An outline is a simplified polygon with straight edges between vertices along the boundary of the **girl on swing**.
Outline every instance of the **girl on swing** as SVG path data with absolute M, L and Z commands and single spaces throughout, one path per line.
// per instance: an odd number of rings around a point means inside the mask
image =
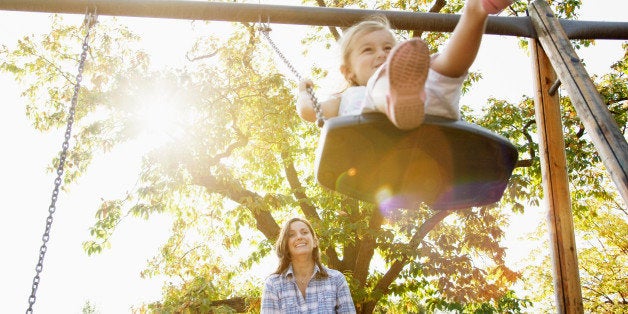
M 319 104 L 325 118 L 346 115 L 356 115 L 368 112 L 380 112 L 386 114 L 390 121 L 399 129 L 412 129 L 421 125 L 426 114 L 459 120 L 459 104 L 461 88 L 470 67 L 476 58 L 489 14 L 497 14 L 511 4 L 513 0 L 467 0 L 463 13 L 443 51 L 430 57 L 427 45 L 420 39 L 416 38 L 397 44 L 390 27 L 386 19 L 363 21 L 349 28 L 344 34 L 340 42 L 341 60 L 340 70 L 349 85 L 343 92 Z M 297 111 L 300 117 L 307 121 L 316 122 L 316 114 L 307 88 L 313 86 L 312 80 L 305 80 L 299 83 L 299 93 L 297 101 Z

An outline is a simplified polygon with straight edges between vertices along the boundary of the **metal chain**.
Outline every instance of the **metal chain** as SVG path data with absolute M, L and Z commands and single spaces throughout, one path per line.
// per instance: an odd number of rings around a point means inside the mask
M 44 258 L 47 250 L 47 242 L 49 241 L 51 229 L 53 221 L 53 215 L 56 210 L 56 203 L 62 181 L 62 177 L 69 144 L 76 106 L 85 62 L 89 46 L 88 47 L 89 34 L 91 26 L 95 24 L 96 18 L 89 12 L 84 19 L 87 25 L 86 34 L 82 44 L 82 50 L 78 67 L 78 73 L 76 77 L 76 82 L 74 86 L 74 92 L 69 110 L 66 129 L 63 143 L 59 158 L 59 164 L 56 171 L 57 176 L 54 182 L 54 187 L 51 199 L 51 203 L 48 209 L 49 214 L 46 220 L 45 229 L 42 238 L 42 244 L 39 251 L 39 258 L 35 269 L 36 273 L 33 280 L 31 294 L 28 300 L 29 306 L 25 313 L 33 313 L 33 306 L 36 301 L 36 294 L 40 281 L 40 275 L 43 269 Z
M 260 32 L 262 33 L 273 49 L 289 69 L 296 77 L 300 81 L 304 80 L 303 79 L 299 72 L 296 70 L 270 37 L 269 34 L 271 28 L 267 26 L 260 23 L 261 25 L 259 28 Z M 324 124 L 324 118 L 321 106 L 311 86 L 307 86 L 306 90 L 310 97 L 312 101 L 312 105 L 316 115 L 317 119 L 317 125 L 321 128 Z

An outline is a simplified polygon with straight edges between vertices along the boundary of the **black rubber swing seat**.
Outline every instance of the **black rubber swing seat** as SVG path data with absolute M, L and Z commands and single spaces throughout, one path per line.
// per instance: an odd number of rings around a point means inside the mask
M 518 158 L 518 151 L 508 140 L 479 126 L 464 122 L 427 115 L 425 121 L 419 128 L 407 131 L 397 129 L 382 113 L 368 113 L 355 116 L 344 116 L 328 119 L 322 129 L 317 153 L 316 170 L 317 179 L 322 186 L 357 199 L 378 204 L 380 208 L 415 208 L 421 201 L 436 210 L 457 209 L 488 205 L 501 199 Z

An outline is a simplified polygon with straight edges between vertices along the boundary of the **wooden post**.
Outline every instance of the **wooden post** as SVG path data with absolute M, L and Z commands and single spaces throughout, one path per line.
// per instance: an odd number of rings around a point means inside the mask
M 584 125 L 603 162 L 625 203 L 628 203 L 628 142 L 627 142 L 581 62 L 563 29 L 547 3 L 543 0 L 535 0 L 529 7 L 531 19 L 538 36 L 538 40 L 547 54 L 563 85 L 567 91 L 578 116 Z
M 539 136 L 539 145 L 545 205 L 547 207 L 549 232 L 553 266 L 554 284 L 557 307 L 557 313 L 583 313 L 583 308 L 572 213 L 571 210 L 565 150 L 558 93 L 550 94 L 550 87 L 556 82 L 557 77 L 546 54 L 534 39 L 529 39 L 535 77 L 535 113 Z

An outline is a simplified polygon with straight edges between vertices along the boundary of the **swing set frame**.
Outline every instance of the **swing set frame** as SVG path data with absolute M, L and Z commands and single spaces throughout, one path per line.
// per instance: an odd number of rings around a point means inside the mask
M 568 93 L 580 119 L 590 133 L 592 141 L 625 203 L 628 203 L 628 145 L 581 62 L 569 40 L 574 39 L 603 39 L 628 40 L 628 22 L 575 21 L 557 18 L 545 0 L 535 0 L 529 4 L 527 17 L 511 17 L 489 16 L 485 34 L 513 36 L 528 38 L 530 42 L 535 94 L 535 115 L 540 138 L 539 143 L 545 201 L 547 207 L 554 276 L 555 295 L 558 313 L 583 313 L 582 297 L 577 258 L 563 135 L 557 86 L 562 84 Z M 451 32 L 461 16 L 454 14 L 426 13 L 335 8 L 194 1 L 188 0 L 140 0 L 136 1 L 110 0 L 0 0 L 0 10 L 76 14 L 85 14 L 86 8 L 96 10 L 100 15 L 241 22 L 258 22 L 262 18 L 277 24 L 289 24 L 337 27 L 348 27 L 373 14 L 386 15 L 394 29 Z M 434 216 L 436 223 L 445 217 L 446 213 L 441 212 Z

